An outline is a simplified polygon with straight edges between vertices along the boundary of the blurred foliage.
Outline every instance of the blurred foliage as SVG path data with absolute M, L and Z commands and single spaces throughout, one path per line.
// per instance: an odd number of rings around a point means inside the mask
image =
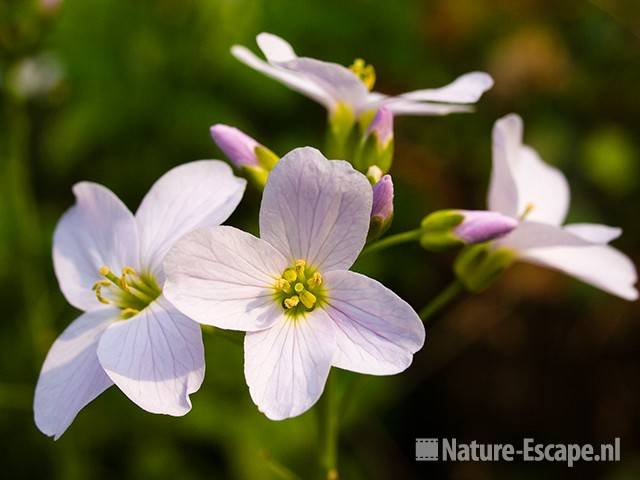
M 208 126 L 220 122 L 238 126 L 280 154 L 300 145 L 321 146 L 325 121 L 323 108 L 236 62 L 228 53 L 234 42 L 255 48 L 254 35 L 267 30 L 287 38 L 301 54 L 350 64 L 357 56 L 376 66 L 379 90 L 392 93 L 445 84 L 467 70 L 489 70 L 497 85 L 478 105 L 476 113 L 434 118 L 399 118 L 396 123 L 396 216 L 391 233 L 413 228 L 426 213 L 441 208 L 483 208 L 490 165 L 490 129 L 495 118 L 514 110 L 525 118 L 527 141 L 570 177 L 573 195 L 571 221 L 590 221 L 622 226 L 626 234 L 615 244 L 637 260 L 640 256 L 638 154 L 640 147 L 640 10 L 637 1 L 465 0 L 403 1 L 185 0 L 0 0 L 0 300 L 4 310 L 0 338 L 0 424 L 4 478 L 276 478 L 269 462 L 280 461 L 306 479 L 314 476 L 318 445 L 315 411 L 285 422 L 269 422 L 253 406 L 243 381 L 241 349 L 229 341 L 205 334 L 208 374 L 189 414 L 179 419 L 144 413 L 113 388 L 86 408 L 57 443 L 36 431 L 30 406 L 39 368 L 52 341 L 77 314 L 57 290 L 50 259 L 51 233 L 60 216 L 72 203 L 71 184 L 86 179 L 106 184 L 134 210 L 154 180 L 171 167 L 190 160 L 220 157 L 209 137 Z M 639 309 L 578 282 L 538 268 L 517 265 L 490 291 L 461 303 L 429 330 L 426 346 L 405 374 L 389 378 L 363 377 L 339 371 L 340 386 L 351 399 L 342 424 L 340 467 L 344 478 L 414 478 L 428 473 L 453 479 L 514 478 L 638 478 L 640 471 Z M 413 462 L 414 438 L 450 436 L 496 442 L 519 441 L 525 434 L 547 442 L 604 442 L 622 436 L 623 463 L 580 465 L 571 470 L 552 464 L 428 464 Z M 451 257 L 431 255 L 411 245 L 367 258 L 356 267 L 383 281 L 419 309 L 451 279 Z M 230 223 L 255 232 L 260 195 L 250 190 Z

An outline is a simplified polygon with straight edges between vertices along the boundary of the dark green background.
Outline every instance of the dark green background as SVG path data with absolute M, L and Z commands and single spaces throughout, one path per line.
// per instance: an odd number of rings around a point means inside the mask
M 77 314 L 58 291 L 50 260 L 51 233 L 59 217 L 72 203 L 72 183 L 87 179 L 109 186 L 133 211 L 154 180 L 172 166 L 200 158 L 221 158 L 207 131 L 217 121 L 238 126 L 281 155 L 300 145 L 322 145 L 326 116 L 323 108 L 236 62 L 228 52 L 234 42 L 255 48 L 254 35 L 267 30 L 287 38 L 300 54 L 349 64 L 359 56 L 376 66 L 379 90 L 390 93 L 443 85 L 469 70 L 487 70 L 497 84 L 478 104 L 476 114 L 397 119 L 394 173 L 397 212 L 392 232 L 414 228 L 425 214 L 440 208 L 483 208 L 490 165 L 490 130 L 495 119 L 514 110 L 524 116 L 527 141 L 567 174 L 572 187 L 571 221 L 599 222 L 623 227 L 626 233 L 614 244 L 638 260 L 640 253 L 638 156 L 640 149 L 640 10 L 635 1 L 449 0 L 423 1 L 65 0 L 57 13 L 38 15 L 33 1 L 0 0 L 1 105 L 0 134 L 0 468 L 2 478 L 271 478 L 267 457 L 274 457 L 307 479 L 315 476 L 318 451 L 316 412 L 282 422 L 269 422 L 252 404 L 242 374 L 242 350 L 226 339 L 205 335 L 207 370 L 204 386 L 192 397 L 194 409 L 182 419 L 147 414 L 113 388 L 86 408 L 57 443 L 38 432 L 32 420 L 32 396 L 39 369 L 53 340 Z M 354 385 L 341 429 L 340 469 L 345 479 L 441 477 L 456 479 L 515 478 L 638 478 L 640 474 L 639 307 L 555 273 L 521 264 L 513 268 L 490 291 L 456 304 L 427 333 L 427 343 L 406 373 L 388 378 L 340 375 L 341 386 Z M 571 470 L 557 464 L 417 463 L 413 460 L 415 437 L 456 437 L 461 441 L 518 442 L 526 435 L 545 442 L 607 442 L 622 436 L 622 463 L 580 465 Z M 386 284 L 419 309 L 451 279 L 451 255 L 433 255 L 410 246 L 383 251 L 364 260 L 357 267 Z M 11 67 L 40 51 L 56 57 L 64 72 L 63 82 L 46 95 L 20 102 L 8 94 Z M 229 223 L 256 232 L 259 194 L 251 189 Z

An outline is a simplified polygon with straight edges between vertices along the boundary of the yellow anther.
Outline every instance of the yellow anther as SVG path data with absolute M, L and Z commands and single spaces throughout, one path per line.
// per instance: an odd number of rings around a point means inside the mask
M 367 65 L 363 59 L 359 58 L 354 61 L 354 63 L 348 68 L 356 74 L 365 85 L 370 92 L 373 88 L 376 80 L 375 68 L 371 65 Z
M 289 309 L 293 308 L 299 304 L 300 300 L 301 299 L 297 296 L 293 296 L 284 300 L 284 304 L 287 309 Z
M 126 266 L 122 269 L 123 276 L 124 275 L 138 275 L 136 271 L 132 267 Z
M 300 300 L 306 308 L 311 309 L 315 304 L 317 300 L 316 296 L 311 293 L 308 291 L 303 291 L 300 295 Z
M 294 290 L 298 293 L 304 291 L 304 285 L 301 283 L 296 283 L 294 287 Z
M 281 290 L 286 293 L 288 293 L 291 291 L 291 287 L 290 282 L 284 279 L 285 278 L 281 278 L 276 281 L 276 289 Z
M 312 289 L 316 287 L 321 285 L 323 281 L 322 276 L 319 272 L 315 272 L 312 276 L 308 281 L 307 283 L 308 287 Z
M 520 220 L 524 220 L 535 208 L 535 204 L 528 202 L 526 206 L 524 211 L 520 217 Z
M 111 270 L 106 266 L 101 266 L 99 270 L 99 274 L 102 276 L 106 276 L 110 274 L 111 272 Z
M 283 278 L 289 282 L 293 282 L 297 280 L 297 275 L 294 269 L 287 269 L 283 274 Z
M 102 295 L 102 288 L 110 286 L 110 282 L 107 280 L 100 280 L 95 282 L 92 288 L 96 295 L 97 300 L 101 303 L 110 305 L 111 301 Z
M 295 264 L 295 270 L 297 274 L 297 279 L 302 281 L 305 280 L 305 274 L 306 262 L 303 260 L 297 260 Z

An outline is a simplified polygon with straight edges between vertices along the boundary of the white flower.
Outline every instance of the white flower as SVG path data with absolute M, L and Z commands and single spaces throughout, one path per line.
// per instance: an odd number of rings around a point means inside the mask
M 299 148 L 287 154 L 273 170 L 265 189 L 260 214 L 260 238 L 231 227 L 217 227 L 196 231 L 186 236 L 174 246 L 165 261 L 167 298 L 186 315 L 201 323 L 222 328 L 245 331 L 245 375 L 253 401 L 268 418 L 276 420 L 296 416 L 310 408 L 321 395 L 331 366 L 369 374 L 383 375 L 399 373 L 410 365 L 413 354 L 423 346 L 425 333 L 421 320 L 409 305 L 378 282 L 360 274 L 347 271 L 365 244 L 372 206 L 372 189 L 365 176 L 343 161 L 329 161 L 313 148 Z
M 502 239 L 495 241 L 494 245 L 507 248 L 515 252 L 518 259 L 558 270 L 628 300 L 638 299 L 638 293 L 634 286 L 637 280 L 635 267 L 628 257 L 607 244 L 621 234 L 621 229 L 595 224 L 575 224 L 563 225 L 568 211 L 570 196 L 568 184 L 563 174 L 557 169 L 546 164 L 531 147 L 522 144 L 523 124 L 519 115 L 511 114 L 497 121 L 493 131 L 493 167 L 488 200 L 490 209 L 519 220 L 518 227 Z
M 250 67 L 278 81 L 321 104 L 332 114 L 341 106 L 347 106 L 358 116 L 365 112 L 374 111 L 384 105 L 395 115 L 440 115 L 471 110 L 467 105 L 477 102 L 482 94 L 493 86 L 493 81 L 489 75 L 483 72 L 474 72 L 463 75 L 447 86 L 440 88 L 419 90 L 392 97 L 379 93 L 370 91 L 375 80 L 375 74 L 370 66 L 365 66 L 363 60 L 357 60 L 350 69 L 338 64 L 305 57 L 298 57 L 289 43 L 274 34 L 262 33 L 257 36 L 257 42 L 267 61 L 263 61 L 245 47 L 236 45 L 232 47 L 232 53 L 236 58 Z
M 165 298 L 162 292 L 165 279 L 162 262 L 169 248 L 181 237 L 195 228 L 220 224 L 232 213 L 242 197 L 246 182 L 233 176 L 229 166 L 219 161 L 197 161 L 174 168 L 158 180 L 145 197 L 135 216 L 127 208 L 111 191 L 98 184 L 84 182 L 74 185 L 76 204 L 64 214 L 55 230 L 53 244 L 54 267 L 62 292 L 72 305 L 85 312 L 68 326 L 52 346 L 43 365 L 35 392 L 34 411 L 36 424 L 43 433 L 59 438 L 83 407 L 114 383 L 133 401 L 148 412 L 182 416 L 191 409 L 189 395 L 200 388 L 204 372 L 204 353 L 199 325 L 178 312 Z

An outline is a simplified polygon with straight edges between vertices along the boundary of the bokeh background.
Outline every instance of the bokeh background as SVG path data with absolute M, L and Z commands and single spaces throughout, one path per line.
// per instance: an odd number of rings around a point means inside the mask
M 33 424 L 32 399 L 39 368 L 52 341 L 77 314 L 59 293 L 50 260 L 51 235 L 58 218 L 72 203 L 71 185 L 85 179 L 108 185 L 133 210 L 154 181 L 170 167 L 199 158 L 221 158 L 207 131 L 216 121 L 237 125 L 280 154 L 301 145 L 322 146 L 326 115 L 321 107 L 234 61 L 228 48 L 236 42 L 255 48 L 254 35 L 267 30 L 287 38 L 300 54 L 349 64 L 359 56 L 376 66 L 379 90 L 392 93 L 445 84 L 469 70 L 487 70 L 497 83 L 477 106 L 477 113 L 396 120 L 396 215 L 392 233 L 414 228 L 426 213 L 446 207 L 483 208 L 490 165 L 490 130 L 494 119 L 514 110 L 524 116 L 527 142 L 568 175 L 572 188 L 571 221 L 590 221 L 622 226 L 626 233 L 614 243 L 639 263 L 640 149 L 640 9 L 636 0 L 553 1 L 533 0 L 399 0 L 391 2 L 356 0 L 143 0 L 1 0 L 0 5 L 0 454 L 2 478 L 181 478 L 279 479 L 273 462 L 281 462 L 304 478 L 316 478 L 319 444 L 316 412 L 282 422 L 271 422 L 256 411 L 243 380 L 241 348 L 226 339 L 205 335 L 207 374 L 202 390 L 192 396 L 193 410 L 183 418 L 150 415 L 131 403 L 114 386 L 84 410 L 58 442 L 43 436 Z M 360 377 L 339 371 L 339 384 L 351 399 L 341 418 L 340 469 L 344 479 L 424 478 L 640 478 L 640 308 L 553 272 L 518 264 L 487 292 L 461 301 L 427 328 L 427 343 L 406 373 L 390 378 Z M 524 436 L 555 443 L 607 442 L 622 437 L 622 462 L 566 467 L 559 463 L 415 463 L 415 437 L 457 437 L 460 441 L 519 442 Z M 365 258 L 356 268 L 383 281 L 419 309 L 451 280 L 451 255 L 433 255 L 408 245 Z M 259 194 L 251 189 L 229 223 L 256 232 Z

